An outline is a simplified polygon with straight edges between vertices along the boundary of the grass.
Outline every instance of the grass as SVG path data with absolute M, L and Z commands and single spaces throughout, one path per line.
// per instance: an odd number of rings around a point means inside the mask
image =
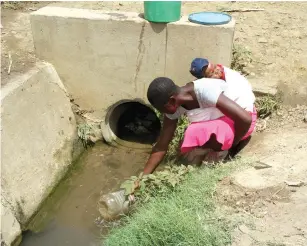
M 257 109 L 258 115 L 258 117 L 263 119 L 267 117 L 279 109 L 281 104 L 281 100 L 279 96 L 275 96 L 267 95 L 266 96 L 258 97 L 256 100 L 255 104 Z
M 191 245 L 195 246 L 214 245 L 226 245 L 231 242 L 230 229 L 230 225 L 221 215 L 216 212 L 214 202 L 214 194 L 216 185 L 219 180 L 231 172 L 237 165 L 237 160 L 214 168 L 207 168 L 195 170 L 186 175 L 184 181 L 174 189 L 170 189 L 169 192 L 158 193 L 154 198 L 145 203 L 138 206 L 132 215 L 123 218 L 123 225 L 112 229 L 107 237 L 103 239 L 102 245 L 109 246 L 142 246 L 155 245 L 159 246 L 168 245 Z
M 40 2 L 34 1 L 10 1 L 2 2 L 1 0 L 1 6 L 3 9 L 18 10 L 24 10 L 26 8 L 30 7 L 34 7 L 35 5 L 39 3 Z
M 237 71 L 239 71 L 244 75 L 249 75 L 249 71 L 247 69 L 247 65 L 252 62 L 252 56 L 251 52 L 244 47 L 244 46 L 236 44 L 234 44 L 232 51 L 232 57 L 231 68 Z

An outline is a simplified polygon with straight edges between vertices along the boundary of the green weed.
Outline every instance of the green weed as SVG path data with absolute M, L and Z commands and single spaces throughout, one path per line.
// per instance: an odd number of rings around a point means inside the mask
M 28 7 L 32 7 L 39 3 L 38 1 L 8 1 L 2 2 L 1 0 L 1 6 L 3 9 L 18 10 L 23 10 L 27 8 Z
M 265 95 L 267 96 L 258 97 L 256 100 L 255 104 L 257 109 L 258 117 L 263 119 L 267 117 L 280 108 L 281 103 L 281 99 L 277 96 Z
M 185 130 L 188 126 L 189 122 L 187 117 L 185 116 L 181 116 L 178 121 L 176 131 L 175 130 L 174 136 L 170 144 L 169 145 L 168 150 L 166 155 L 165 160 L 169 162 L 176 160 L 177 160 L 179 147 L 180 144 L 183 139 Z M 162 125 L 163 123 L 163 114 L 156 110 L 154 110 L 158 118 L 160 119 L 161 123 Z
M 94 143 L 91 140 L 91 138 L 93 130 L 93 126 L 89 124 L 83 123 L 85 124 L 79 124 L 77 127 L 77 132 L 78 136 L 81 140 L 83 145 L 85 148 L 89 145 L 91 145 Z
M 186 116 L 181 116 L 179 120 L 178 121 L 176 130 L 173 138 L 169 146 L 168 151 L 166 155 L 166 161 L 170 161 L 177 160 L 179 148 L 184 136 L 185 131 L 189 124 L 188 119 Z
M 103 239 L 102 245 L 109 246 L 140 246 L 155 245 L 159 246 L 168 245 L 187 245 L 192 246 L 214 245 L 221 246 L 227 245 L 231 242 L 230 229 L 230 224 L 216 211 L 214 203 L 214 194 L 216 185 L 219 180 L 231 172 L 237 165 L 239 161 L 242 165 L 242 161 L 238 160 L 213 168 L 198 169 L 188 173 L 180 184 L 174 188 L 171 186 L 167 186 L 162 194 L 157 193 L 154 199 L 150 199 L 147 203 L 139 204 L 136 209 L 135 213 L 122 219 L 123 226 L 112 228 L 107 237 Z
M 252 56 L 251 52 L 241 45 L 235 44 L 234 45 L 232 51 L 232 57 L 231 68 L 242 73 L 244 75 L 249 75 L 249 72 L 246 68 L 248 64 L 252 62 Z
M 159 194 L 167 193 L 168 192 L 175 187 L 184 180 L 185 175 L 194 170 L 192 166 L 176 165 L 169 164 L 163 171 L 158 171 L 153 174 L 145 175 L 141 173 L 139 177 L 133 176 L 122 184 L 120 188 L 125 188 L 125 194 L 128 195 L 133 194 L 137 197 L 138 201 L 143 202 L 148 200 L 153 197 L 158 193 Z M 138 189 L 135 185 L 137 181 L 139 185 Z

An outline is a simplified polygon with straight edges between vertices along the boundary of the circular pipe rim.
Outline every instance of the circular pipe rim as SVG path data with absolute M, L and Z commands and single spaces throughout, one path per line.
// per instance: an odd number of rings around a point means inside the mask
M 136 102 L 141 104 L 147 107 L 154 112 L 154 110 L 152 110 L 152 107 L 145 103 L 143 100 L 139 99 L 123 99 L 110 106 L 107 110 L 104 121 L 101 122 L 101 128 L 103 137 L 105 141 L 109 144 L 113 146 L 119 147 L 123 147 L 137 149 L 147 150 L 151 151 L 152 147 L 152 145 L 148 144 L 144 144 L 126 141 L 117 137 L 115 133 L 113 131 L 110 126 L 110 118 L 114 110 L 119 106 L 123 104 L 130 103 L 134 103 Z

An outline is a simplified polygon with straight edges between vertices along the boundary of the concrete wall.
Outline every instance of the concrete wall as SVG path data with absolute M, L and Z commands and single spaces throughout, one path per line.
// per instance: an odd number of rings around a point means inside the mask
M 193 79 L 189 72 L 190 63 L 194 57 L 207 57 L 214 62 L 219 62 L 229 66 L 231 59 L 231 50 L 234 32 L 234 20 L 227 25 L 215 26 L 206 26 L 190 23 L 185 16 L 178 22 L 167 24 L 155 24 L 147 22 L 136 13 L 111 12 L 53 7 L 46 7 L 32 13 L 31 21 L 34 43 L 37 56 L 53 64 L 68 91 L 82 109 L 90 111 L 92 116 L 103 120 L 107 108 L 113 104 L 123 99 L 130 99 L 139 98 L 146 101 L 146 92 L 149 83 L 157 76 L 167 76 L 173 79 L 177 84 L 184 84 Z
M 1 143 L 2 147 L 1 164 L 1 187 L 2 191 L 1 198 L 1 221 L 2 237 L 8 246 L 20 233 L 20 226 L 22 229 L 41 204 L 65 173 L 72 161 L 73 142 L 76 138 L 76 127 L 75 118 L 65 89 L 52 65 L 45 63 L 38 63 L 36 68 L 21 77 L 15 78 L 2 88 L 1 101 L 1 110 L 2 132 Z
M 21 238 L 21 229 L 20 225 L 12 211 L 9 204 L 7 204 L 2 198 L 1 203 L 1 228 L 0 226 L 1 232 L 1 246 L 4 244 L 4 246 L 14 244 L 18 245 L 19 242 L 20 244 Z

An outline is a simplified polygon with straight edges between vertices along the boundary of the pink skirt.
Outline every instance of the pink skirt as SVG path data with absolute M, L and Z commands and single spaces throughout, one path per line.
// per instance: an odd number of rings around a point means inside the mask
M 212 134 L 215 134 L 217 140 L 222 146 L 222 150 L 229 150 L 232 146 L 234 138 L 234 124 L 233 120 L 226 116 L 224 116 L 215 120 L 197 122 L 190 124 L 185 132 L 183 141 L 181 147 L 181 153 L 184 154 L 191 151 L 195 148 L 202 146 L 209 140 Z M 254 111 L 250 113 L 252 117 L 252 122 L 250 127 L 247 133 L 242 139 L 243 140 L 250 136 L 254 131 L 257 118 L 256 108 L 254 106 Z

